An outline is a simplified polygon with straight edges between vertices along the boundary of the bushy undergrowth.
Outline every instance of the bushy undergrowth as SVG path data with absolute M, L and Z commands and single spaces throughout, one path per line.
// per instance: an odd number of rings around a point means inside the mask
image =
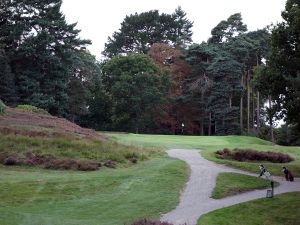
M 19 109 L 26 110 L 36 113 L 40 114 L 49 115 L 49 114 L 46 110 L 30 105 L 19 105 L 15 108 Z
M 146 219 L 141 219 L 143 220 L 139 220 L 131 224 L 132 225 L 173 225 L 173 224 L 166 222 L 155 221 Z
M 2 100 L 0 98 L 0 115 L 4 113 L 6 107 Z
M 238 161 L 268 161 L 274 163 L 285 163 L 295 160 L 289 155 L 284 153 L 267 151 L 266 152 L 253 150 L 254 149 L 236 149 L 232 150 L 232 151 L 226 148 L 225 149 L 217 151 L 215 155 L 219 158 L 226 159 L 230 159 Z
M 32 166 L 40 166 L 47 169 L 56 169 L 73 170 L 90 171 L 97 170 L 103 166 L 111 168 L 116 168 L 116 162 L 109 160 L 99 162 L 93 161 L 84 161 L 72 159 L 58 159 L 51 155 L 47 155 L 33 154 L 32 152 L 28 152 L 23 156 L 13 153 L 15 154 L 4 152 L 0 153 L 0 163 L 7 166 L 21 165 Z

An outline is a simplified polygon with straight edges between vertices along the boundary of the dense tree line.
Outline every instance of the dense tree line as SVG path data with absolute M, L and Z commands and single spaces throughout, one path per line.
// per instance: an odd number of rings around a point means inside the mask
M 186 13 L 179 7 L 171 14 L 160 13 L 156 10 L 128 15 L 121 24 L 121 28 L 109 37 L 103 52 L 105 59 L 99 63 L 85 48 L 92 42 L 78 38 L 79 32 L 76 28 L 76 24 L 68 24 L 60 10 L 61 0 L 3 0 L 0 5 L 0 98 L 9 105 L 30 104 L 45 109 L 54 115 L 63 116 L 82 125 L 97 129 L 157 133 L 178 133 L 203 135 L 253 134 L 274 140 L 276 136 L 283 142 L 286 135 L 290 138 L 287 144 L 296 143 L 300 128 L 299 114 L 300 60 L 299 46 L 300 18 L 299 2 L 295 0 L 287 0 L 285 11 L 282 14 L 284 21 L 278 25 L 255 31 L 248 31 L 240 13 L 234 14 L 223 20 L 212 29 L 210 38 L 205 42 L 198 44 L 192 42 L 192 22 L 186 17 Z M 284 119 L 286 123 L 279 132 L 275 128 L 276 122 L 280 119 Z
M 23 1 L 17 0 L 6 0 L 1 1 L 0 26 L 0 42 L 1 62 L 0 97 L 7 103 L 11 105 L 18 104 L 31 104 L 45 109 L 54 115 L 65 116 L 75 113 L 77 105 L 72 99 L 76 98 L 73 94 L 78 86 L 74 80 L 80 80 L 80 86 L 88 80 L 82 69 L 89 67 L 89 61 L 94 61 L 93 57 L 85 50 L 85 46 L 91 42 L 88 40 L 83 40 L 78 37 L 80 31 L 75 28 L 76 24 L 67 24 L 64 17 L 60 11 L 62 2 L 59 0 L 27 0 Z

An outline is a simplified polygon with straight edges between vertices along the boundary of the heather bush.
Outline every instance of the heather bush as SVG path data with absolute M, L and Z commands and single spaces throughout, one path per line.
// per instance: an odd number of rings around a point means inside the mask
M 173 225 L 173 224 L 166 222 L 155 221 L 146 219 L 141 219 L 143 220 L 139 220 L 131 224 L 132 225 Z
M 235 149 L 231 151 L 227 149 L 223 149 L 225 150 L 220 150 L 216 152 L 216 156 L 219 158 L 226 159 L 231 159 L 239 161 L 268 161 L 274 163 L 285 163 L 295 160 L 289 155 L 284 153 L 267 151 L 268 152 L 262 152 L 250 149 Z
M 98 170 L 100 167 L 105 166 L 109 168 L 115 168 L 117 165 L 116 161 L 108 160 L 101 162 L 86 161 L 76 160 L 68 158 L 62 159 L 58 159 L 53 156 L 49 154 L 45 155 L 37 154 L 30 152 L 26 152 L 24 156 L 18 155 L 14 153 L 0 152 L 0 163 L 4 165 L 10 166 L 15 165 L 40 166 L 47 169 L 56 169 L 72 170 L 91 171 Z
M 78 170 L 85 171 L 91 171 L 98 170 L 99 166 L 99 164 L 97 163 L 81 162 L 83 163 L 79 163 L 78 166 Z
M 11 156 L 7 157 L 4 161 L 3 164 L 8 166 L 19 165 L 20 163 L 20 161 L 17 156 Z
M 27 110 L 35 113 L 49 115 L 49 114 L 46 110 L 30 105 L 18 105 L 16 108 L 18 109 Z

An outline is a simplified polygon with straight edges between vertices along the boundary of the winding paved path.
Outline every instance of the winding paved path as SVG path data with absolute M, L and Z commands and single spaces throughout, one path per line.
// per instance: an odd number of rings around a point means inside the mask
M 221 172 L 232 172 L 245 174 L 254 176 L 258 175 L 232 168 L 209 161 L 205 159 L 200 155 L 198 150 L 172 149 L 166 152 L 170 155 L 169 156 L 183 160 L 191 167 L 191 175 L 189 180 L 186 185 L 185 189 L 181 194 L 179 205 L 172 211 L 162 216 L 160 221 L 166 221 L 178 225 L 182 224 L 191 225 L 197 225 L 197 219 L 202 215 L 206 213 L 220 208 L 255 199 L 266 197 L 266 189 L 262 190 L 256 190 L 233 196 L 217 200 L 210 198 L 213 188 L 215 187 L 217 175 Z M 273 191 L 277 194 L 288 192 L 300 191 L 300 179 L 297 179 L 293 182 L 289 182 L 283 181 L 281 177 L 273 177 L 274 180 L 281 184 Z

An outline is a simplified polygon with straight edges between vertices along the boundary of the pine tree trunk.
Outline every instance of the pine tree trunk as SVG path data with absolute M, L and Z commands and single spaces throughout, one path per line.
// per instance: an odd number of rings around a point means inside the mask
M 139 125 L 137 117 L 135 120 L 135 133 L 138 134 L 139 132 Z
M 200 125 L 200 135 L 203 136 L 204 134 L 204 120 L 202 115 Z
M 248 69 L 247 74 L 247 131 L 249 135 L 250 132 L 250 74 Z
M 254 95 L 254 91 L 252 91 L 252 127 L 253 131 L 255 127 L 255 102 Z
M 258 132 L 260 128 L 260 93 L 261 92 L 257 91 L 257 128 Z
M 211 128 L 212 124 L 211 117 L 211 111 L 209 114 L 209 123 L 208 132 L 208 136 L 211 136 Z
M 243 79 L 244 81 L 244 75 L 242 75 L 241 80 L 242 91 L 240 99 L 240 128 L 242 134 L 243 131 L 243 95 L 244 83 Z
M 215 127 L 215 134 L 217 134 L 217 121 L 215 119 L 215 125 L 214 123 Z
M 270 126 L 271 138 L 272 143 L 275 144 L 274 134 L 273 123 L 273 116 L 271 115 L 269 115 L 269 122 Z M 272 99 L 270 95 L 269 97 L 269 109 L 271 109 L 272 105 Z

